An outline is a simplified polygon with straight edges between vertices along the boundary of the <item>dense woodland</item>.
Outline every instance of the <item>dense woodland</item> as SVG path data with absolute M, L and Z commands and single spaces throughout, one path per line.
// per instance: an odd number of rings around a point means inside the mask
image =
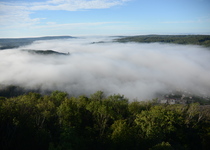
M 129 150 L 146 149 L 155 150 L 202 150 L 206 150 L 210 149 L 210 107 L 207 105 L 202 105 L 195 103 L 184 105 L 179 104 L 173 105 L 161 104 L 157 104 L 156 100 L 146 101 L 130 101 L 122 95 L 114 95 L 106 96 L 101 90 L 88 97 L 83 95 L 76 97 L 70 96 L 64 92 L 55 91 L 47 95 L 43 95 L 36 93 L 30 93 L 8 98 L 0 97 L 0 150 L 17 150 L 21 149 L 40 150 L 85 150 L 89 149 L 94 150 L 110 150 L 114 149 Z
M 36 50 L 28 49 L 24 49 L 21 51 L 27 52 L 31 54 L 44 55 L 70 55 L 70 53 L 63 53 L 52 50 Z
M 132 36 L 122 37 L 118 39 L 117 39 L 114 41 L 121 42 L 131 42 L 148 43 L 152 43 L 156 42 L 165 43 L 182 44 L 186 44 L 199 45 L 203 46 L 210 47 L 210 35 L 142 35 L 138 36 Z

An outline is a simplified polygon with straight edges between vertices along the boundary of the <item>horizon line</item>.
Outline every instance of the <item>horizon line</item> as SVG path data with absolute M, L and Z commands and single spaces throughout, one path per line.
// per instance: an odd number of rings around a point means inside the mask
M 191 33 L 184 33 L 168 34 L 157 34 L 153 33 L 155 34 L 124 34 L 108 35 L 97 35 L 99 34 L 95 35 L 75 35 L 77 36 L 73 35 L 48 35 L 32 36 L 28 36 L 12 37 L 0 37 L 0 39 L 11 39 L 26 38 L 35 38 L 50 37 L 57 37 L 68 36 L 73 38 L 82 37 L 104 37 L 102 36 L 107 37 L 112 37 L 117 36 L 115 37 L 122 36 L 137 36 L 152 35 L 210 35 L 210 33 L 205 34 Z

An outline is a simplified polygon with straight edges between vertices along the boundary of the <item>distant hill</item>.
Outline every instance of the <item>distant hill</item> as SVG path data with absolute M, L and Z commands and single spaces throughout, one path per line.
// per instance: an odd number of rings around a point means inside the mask
M 0 41 L 0 50 L 9 49 L 16 48 L 21 46 L 28 45 L 34 42 L 34 41 L 43 40 L 48 40 L 63 39 L 75 38 L 77 37 L 67 36 L 45 36 L 47 37 L 42 37 L 26 38 L 1 38 Z
M 138 36 L 128 36 L 122 37 L 115 39 L 115 42 L 119 42 L 123 43 L 130 42 L 147 43 L 152 43 L 156 42 L 165 43 L 184 44 L 201 45 L 201 46 L 210 47 L 210 35 L 140 35 Z
M 70 53 L 63 53 L 52 50 L 36 50 L 26 49 L 21 50 L 32 54 L 47 55 L 70 55 Z

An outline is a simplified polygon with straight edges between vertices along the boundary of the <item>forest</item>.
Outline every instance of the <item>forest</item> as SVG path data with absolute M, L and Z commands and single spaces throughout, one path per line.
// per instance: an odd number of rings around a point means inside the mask
M 27 52 L 31 54 L 44 55 L 68 55 L 71 53 L 63 53 L 52 50 L 38 50 L 26 49 L 22 49 L 22 51 Z
M 117 94 L 111 95 L 106 95 L 103 91 L 98 91 L 88 97 L 84 95 L 76 97 L 69 95 L 65 92 L 55 91 L 51 93 L 42 95 L 35 92 L 31 92 L 17 96 L 7 97 L 0 97 L 0 146 L 1 150 L 21 150 L 25 149 L 36 150 L 85 150 L 89 149 L 94 150 L 112 150 L 116 149 L 125 150 L 135 150 L 139 149 L 148 150 L 206 150 L 210 149 L 210 106 L 197 103 L 185 104 L 187 105 L 179 104 L 170 105 L 166 104 L 158 104 L 156 99 L 145 101 L 130 101 L 125 96 Z
M 195 45 L 199 45 L 207 47 L 210 47 L 210 35 L 140 35 L 138 36 L 130 36 L 122 37 L 118 39 L 114 40 L 117 42 L 123 42 L 121 43 L 130 42 L 148 43 L 160 42 L 161 43 L 183 44 L 186 44 L 184 45 L 190 44 Z

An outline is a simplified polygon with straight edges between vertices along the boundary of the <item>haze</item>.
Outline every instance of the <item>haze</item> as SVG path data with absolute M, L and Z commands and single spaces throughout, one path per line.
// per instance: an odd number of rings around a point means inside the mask
M 155 98 L 160 94 L 165 94 L 179 90 L 186 91 L 192 94 L 210 96 L 210 67 L 209 63 L 210 57 L 210 53 L 209 49 L 197 46 L 166 44 L 155 43 L 151 44 L 125 43 L 115 43 L 111 42 L 101 43 L 96 43 L 100 41 L 111 41 L 111 38 L 88 38 L 84 38 L 61 40 L 37 41 L 30 45 L 16 49 L 6 50 L 0 51 L 0 83 L 7 85 L 18 85 L 27 88 L 47 90 L 54 90 L 67 91 L 70 95 L 77 96 L 83 94 L 88 96 L 99 90 L 104 91 L 107 95 L 112 94 L 123 94 L 131 100 L 135 99 L 142 100 Z M 32 54 L 21 50 L 23 49 L 44 50 L 53 50 L 59 52 L 70 53 L 70 55 L 64 56 L 60 55 L 44 55 Z

